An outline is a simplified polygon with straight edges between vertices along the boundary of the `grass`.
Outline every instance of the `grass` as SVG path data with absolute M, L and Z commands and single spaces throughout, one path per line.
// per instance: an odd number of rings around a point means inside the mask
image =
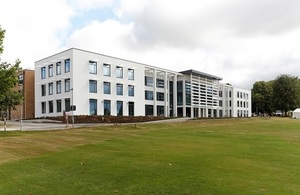
M 182 123 L 164 124 L 146 124 L 134 126 L 130 125 L 94 127 L 70 130 L 34 132 L 0 132 L 0 194 L 300 194 L 300 120 L 281 118 L 264 119 L 254 118 L 252 119 L 224 119 L 191 121 Z

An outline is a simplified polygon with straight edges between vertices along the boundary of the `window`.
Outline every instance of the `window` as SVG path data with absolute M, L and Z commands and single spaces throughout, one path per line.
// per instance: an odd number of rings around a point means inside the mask
M 153 100 L 153 91 L 145 91 L 145 100 Z
M 61 100 L 56 100 L 56 110 L 57 112 L 61 112 L 62 111 Z
M 117 116 L 123 116 L 123 101 L 117 101 Z
M 65 111 L 68 112 L 70 111 L 70 98 L 66 98 L 68 99 L 65 99 Z
M 70 79 L 65 79 L 65 92 L 69 92 L 70 90 Z
M 111 111 L 111 104 L 110 100 L 104 100 L 103 104 L 104 102 L 104 115 L 110 115 Z
M 145 105 L 145 116 L 153 116 L 153 105 Z
M 186 89 L 185 88 L 186 91 L 186 105 L 191 105 L 191 83 L 190 82 L 186 82 L 186 87 L 185 85 Z
M 123 84 L 117 84 L 119 83 L 116 84 L 117 92 L 116 90 L 117 94 L 118 95 L 123 95 Z
M 57 62 L 56 65 L 56 75 L 60 75 L 61 73 L 61 62 Z
M 123 67 L 117 66 L 116 69 L 116 77 L 119 78 L 123 78 Z
M 92 74 L 97 74 L 97 62 L 91 61 L 89 61 L 89 73 Z
M 90 111 L 90 115 L 97 115 L 97 100 L 95 99 L 90 99 L 89 101 Z
M 223 95 L 222 91 L 219 91 L 219 97 L 222 97 Z
M 134 96 L 134 86 L 132 85 L 128 85 L 128 96 Z
M 48 75 L 49 77 L 53 77 L 53 64 L 52 64 L 48 66 Z
M 46 96 L 46 85 L 41 85 L 41 96 Z
M 106 76 L 110 76 L 111 74 L 111 66 L 108 64 L 103 64 L 103 75 Z
M 111 94 L 111 91 L 110 82 L 104 82 L 104 89 L 103 87 L 104 91 L 104 94 Z
M 239 101 L 237 101 L 237 107 L 239 107 Z
M 70 59 L 66 59 L 65 62 L 65 73 L 70 72 L 70 65 L 71 67 L 70 63 Z
M 229 91 L 229 97 L 231 97 L 231 91 Z
M 219 100 L 219 106 L 222 107 L 223 105 L 223 104 L 222 100 Z
M 177 84 L 177 105 L 183 105 L 183 81 L 178 81 Z
M 53 113 L 53 101 L 49 101 L 49 113 Z
M 134 80 L 134 70 L 132 69 L 128 69 L 128 80 Z
M 41 109 L 42 114 L 45 114 L 46 112 L 46 102 L 41 102 L 41 107 L 42 111 Z
M 164 80 L 160 79 L 157 79 L 156 82 L 156 86 L 159 88 L 164 88 Z
M 231 107 L 231 103 L 232 104 L 230 99 L 229 103 L 229 107 Z
M 237 92 L 237 98 L 239 98 L 239 92 Z
M 97 93 L 97 81 L 93 80 L 89 80 L 89 92 L 92 93 Z
M 46 67 L 42 67 L 41 70 L 41 79 L 45 79 L 46 77 Z
M 128 102 L 128 115 L 130 116 L 134 116 L 134 102 Z
M 145 86 L 153 86 L 153 77 L 145 76 Z
M 160 92 L 157 92 L 157 101 L 164 101 L 164 93 Z
M 53 83 L 52 82 L 48 84 L 49 86 L 49 95 L 53 95 Z
M 157 106 L 157 116 L 164 116 L 164 106 Z
M 59 94 L 61 93 L 61 81 L 56 81 L 56 93 Z

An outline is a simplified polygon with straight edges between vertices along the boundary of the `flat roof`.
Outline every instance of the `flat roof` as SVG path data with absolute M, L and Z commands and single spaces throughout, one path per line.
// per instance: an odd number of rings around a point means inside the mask
M 216 76 L 206 73 L 191 69 L 189 70 L 182 71 L 179 73 L 185 74 L 189 74 L 190 76 L 190 74 L 194 75 L 199 76 L 210 78 L 218 80 L 222 80 L 223 78 Z

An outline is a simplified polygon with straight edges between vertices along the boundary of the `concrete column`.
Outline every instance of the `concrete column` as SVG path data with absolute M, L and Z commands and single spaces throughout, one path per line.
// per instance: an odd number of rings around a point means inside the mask
M 169 84 L 167 72 L 165 70 L 164 75 L 164 115 L 165 117 L 169 117 L 170 116 L 169 111 L 169 107 L 170 103 L 169 105 L 168 90 L 168 84 Z
M 153 106 L 153 113 L 154 111 L 153 115 L 156 116 L 157 116 L 157 92 L 156 88 L 157 89 L 156 85 L 157 71 L 158 70 L 154 69 L 153 74 L 153 99 L 154 103 Z
M 181 82 L 183 82 L 183 117 L 186 117 L 186 90 L 185 83 L 185 79 Z
M 177 76 L 178 75 L 174 74 L 173 85 L 173 113 L 174 117 L 177 117 Z

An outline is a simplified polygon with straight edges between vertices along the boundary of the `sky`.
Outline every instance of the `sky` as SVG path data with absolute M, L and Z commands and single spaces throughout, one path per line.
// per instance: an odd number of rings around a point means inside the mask
M 6 32 L 4 42 L 4 53 L 0 56 L 2 61 L 13 63 L 16 59 L 20 59 L 22 68 L 34 69 L 34 62 L 46 57 L 73 47 L 177 71 L 192 69 L 218 76 L 223 78 L 222 82 L 250 90 L 256 81 L 269 81 L 282 74 L 300 77 L 300 0 L 294 0 L 145 0 L 7 0 L 0 0 L 0 25 Z

